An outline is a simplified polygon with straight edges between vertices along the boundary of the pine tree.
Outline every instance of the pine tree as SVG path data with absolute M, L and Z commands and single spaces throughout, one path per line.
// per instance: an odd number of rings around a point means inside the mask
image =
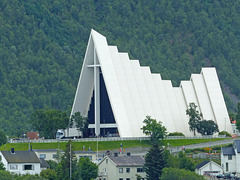
M 60 163 L 59 164 L 57 168 L 57 175 L 59 179 L 68 180 L 69 180 L 71 175 L 73 176 L 75 174 L 72 172 L 75 172 L 77 167 L 77 161 L 75 156 L 73 152 L 73 147 L 70 140 L 69 142 L 68 140 L 68 144 L 67 142 L 66 147 L 64 155 L 63 155 Z M 71 170 L 71 174 L 70 176 L 70 172 Z
M 146 155 L 145 159 L 144 170 L 145 171 L 147 175 L 146 174 L 147 179 L 152 180 L 158 180 L 162 173 L 162 169 L 167 165 L 167 157 L 165 157 L 166 153 L 163 153 L 166 151 L 162 148 L 160 148 L 158 143 L 154 143 Z

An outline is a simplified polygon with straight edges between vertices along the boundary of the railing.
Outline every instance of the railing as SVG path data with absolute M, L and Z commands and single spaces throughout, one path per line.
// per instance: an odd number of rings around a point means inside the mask
M 75 139 L 71 139 L 71 141 L 76 142 L 83 142 L 100 141 L 117 141 L 136 140 L 141 140 L 139 141 L 146 140 L 150 140 L 150 137 L 100 137 L 98 138 L 85 138 Z M 61 140 L 55 139 L 39 139 L 31 140 L 24 138 L 20 139 L 11 139 L 10 138 L 9 143 L 29 143 L 27 142 L 34 143 L 47 143 L 66 142 L 70 139 L 59 139 Z M 201 139 L 220 138 L 226 138 L 226 136 L 224 135 L 207 135 L 203 136 L 167 136 L 165 139 L 169 140 L 174 139 Z

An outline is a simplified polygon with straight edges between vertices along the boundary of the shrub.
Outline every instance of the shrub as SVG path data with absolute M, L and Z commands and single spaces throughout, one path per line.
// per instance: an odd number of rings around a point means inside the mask
M 183 133 L 179 132 L 172 132 L 174 133 L 169 133 L 168 136 L 185 136 Z
M 231 134 L 225 131 L 221 131 L 220 133 L 219 131 L 219 135 L 226 135 L 226 137 L 231 137 Z

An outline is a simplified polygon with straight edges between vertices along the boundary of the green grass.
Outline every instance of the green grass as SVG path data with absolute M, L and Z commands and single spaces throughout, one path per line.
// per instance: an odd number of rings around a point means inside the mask
M 145 140 L 139 141 L 141 140 L 132 140 L 130 141 L 102 141 L 98 142 L 98 150 L 101 151 L 117 149 L 119 148 L 121 143 L 123 144 L 123 148 L 140 147 L 149 147 L 150 145 L 150 141 Z M 179 146 L 194 144 L 209 142 L 209 139 L 177 139 L 173 140 L 164 140 L 163 143 L 164 146 L 168 146 L 168 142 L 172 147 Z M 59 148 L 64 150 L 67 142 L 60 142 L 59 145 L 56 141 L 56 143 L 31 143 L 33 149 L 58 149 L 58 145 L 60 147 Z M 0 147 L 1 152 L 2 151 L 7 150 L 7 151 L 11 149 L 11 148 L 15 148 L 16 151 L 19 151 L 28 150 L 30 144 L 26 143 L 9 143 Z M 97 143 L 96 141 L 92 141 L 90 142 L 74 142 L 72 143 L 74 148 L 74 150 L 79 150 L 77 151 L 83 150 L 83 145 L 87 151 L 89 147 L 90 147 L 92 151 L 96 151 L 97 149 Z M 224 140 L 219 138 L 217 139 L 211 139 L 211 141 L 215 141 Z

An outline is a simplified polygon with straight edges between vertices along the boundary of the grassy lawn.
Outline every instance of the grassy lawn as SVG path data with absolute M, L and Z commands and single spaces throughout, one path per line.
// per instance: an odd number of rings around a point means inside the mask
M 100 151 L 117 149 L 119 148 L 121 143 L 123 144 L 123 148 L 140 147 L 149 147 L 150 145 L 150 141 L 144 140 L 141 141 L 137 140 L 132 140 L 130 141 L 104 141 L 98 142 L 98 150 Z M 175 139 L 173 140 L 164 140 L 163 143 L 164 147 L 168 145 L 168 142 L 172 147 L 176 146 L 180 146 L 194 144 L 209 142 L 209 139 Z M 60 147 L 59 148 L 64 150 L 65 148 L 66 142 L 60 142 L 59 144 L 57 143 L 31 143 L 33 149 L 58 149 L 58 145 Z M 7 150 L 7 151 L 11 149 L 11 148 L 15 148 L 16 151 L 27 150 L 28 150 L 30 144 L 26 143 L 9 143 L 0 147 L 1 152 L 2 151 Z M 85 150 L 86 150 L 90 147 L 92 151 L 96 151 L 97 149 L 97 142 L 92 141 L 90 142 L 74 142 L 72 143 L 74 148 L 74 150 L 79 150 L 77 151 L 83 150 L 83 146 L 85 146 Z M 215 141 L 224 140 L 219 138 L 217 139 L 211 139 L 211 141 Z

